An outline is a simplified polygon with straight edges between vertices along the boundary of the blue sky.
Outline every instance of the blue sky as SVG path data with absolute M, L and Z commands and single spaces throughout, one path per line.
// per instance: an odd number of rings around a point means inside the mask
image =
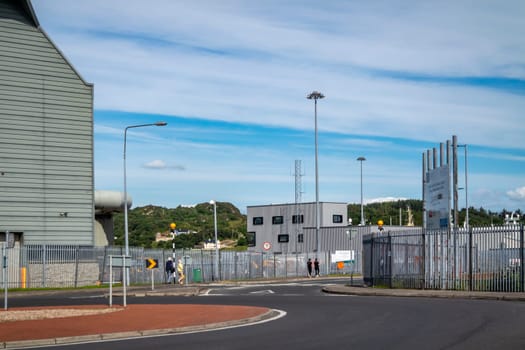
M 32 0 L 40 24 L 87 82 L 94 83 L 95 153 L 95 189 L 123 191 L 123 134 L 126 126 L 166 120 L 168 126 L 131 129 L 127 136 L 127 186 L 135 206 L 153 204 L 171 208 L 214 200 L 231 202 L 244 212 L 248 205 L 295 202 L 295 159 L 302 162 L 302 201 L 315 201 L 314 138 L 314 103 L 305 97 L 315 89 L 327 96 L 318 102 L 319 170 L 320 201 L 360 203 L 360 156 L 364 156 L 363 187 L 365 202 L 400 198 L 421 199 L 421 154 L 456 135 L 460 144 L 468 144 L 468 205 L 494 210 L 525 210 L 525 23 L 524 1 L 328 1 L 322 4 L 317 1 L 177 1 L 157 0 L 152 4 L 136 0 L 102 1 Z M 464 187 L 463 149 L 459 150 L 460 187 Z M 464 207 L 464 191 L 459 200 Z

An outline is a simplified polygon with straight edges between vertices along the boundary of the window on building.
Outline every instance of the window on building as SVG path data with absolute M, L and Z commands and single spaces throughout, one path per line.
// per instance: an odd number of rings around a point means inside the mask
M 256 233 L 254 232 L 247 232 L 246 236 L 247 240 L 247 243 L 248 247 L 255 247 L 256 245 Z
M 292 215 L 292 224 L 296 224 L 300 223 L 300 224 L 304 223 L 304 215 L 300 214 L 302 215 Z
M 334 215 L 333 216 L 333 223 L 343 223 L 343 215 L 336 214 Z
M 253 217 L 253 225 L 263 225 L 263 217 Z
M 304 234 L 298 234 L 297 239 L 298 243 L 303 243 L 304 241 Z
M 287 234 L 279 234 L 278 237 L 278 242 L 281 243 L 288 243 L 289 241 L 289 235 Z
M 273 216 L 272 219 L 272 224 L 276 225 L 279 224 L 283 224 L 283 216 Z

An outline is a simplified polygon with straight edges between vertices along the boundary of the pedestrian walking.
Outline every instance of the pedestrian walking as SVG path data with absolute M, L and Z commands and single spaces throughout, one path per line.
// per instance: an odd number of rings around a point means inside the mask
M 308 277 L 311 278 L 312 276 L 312 262 L 310 258 L 309 257 L 307 263 Z
M 174 275 L 175 269 L 172 258 L 170 257 L 169 257 L 165 264 L 166 282 L 168 284 L 172 282 L 174 283 Z
M 319 262 L 317 258 L 315 258 L 314 263 L 315 277 L 319 277 L 320 276 L 319 267 Z
M 184 284 L 185 275 L 184 274 L 184 267 L 181 259 L 179 257 L 177 267 L 177 272 L 179 277 L 178 279 L 178 283 L 182 285 Z

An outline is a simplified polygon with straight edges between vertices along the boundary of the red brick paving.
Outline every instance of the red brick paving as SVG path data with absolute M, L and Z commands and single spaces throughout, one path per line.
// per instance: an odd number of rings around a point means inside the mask
M 123 310 L 104 314 L 37 320 L 2 322 L 0 329 L 0 342 L 11 341 L 45 339 L 110 333 L 175 328 L 238 320 L 256 316 L 266 313 L 270 309 L 259 307 L 186 304 L 182 305 L 172 304 L 157 305 L 143 304 L 132 304 L 124 308 L 120 306 L 112 306 Z M 65 306 L 61 308 L 85 308 L 89 309 L 100 308 L 108 308 L 108 306 L 100 305 L 79 305 L 77 306 Z M 12 308 L 8 310 L 46 309 L 45 307 L 38 308 Z M 58 307 L 49 307 L 47 309 L 55 309 Z

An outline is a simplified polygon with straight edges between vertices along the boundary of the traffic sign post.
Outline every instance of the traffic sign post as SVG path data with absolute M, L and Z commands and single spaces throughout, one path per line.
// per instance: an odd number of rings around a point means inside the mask
M 158 260 L 156 259 L 149 258 L 145 260 L 146 266 L 146 268 L 151 270 L 151 282 L 152 292 L 154 289 L 154 269 L 158 268 Z
M 122 279 L 123 277 L 123 306 L 126 307 L 127 305 L 127 298 L 126 300 L 127 295 L 126 286 L 128 282 L 126 278 L 126 273 L 127 269 L 131 266 L 131 257 L 124 255 L 120 256 L 116 256 L 110 255 L 109 258 L 109 268 L 110 272 L 109 289 L 109 305 L 111 308 L 112 304 L 113 268 L 114 267 L 123 267 Z

